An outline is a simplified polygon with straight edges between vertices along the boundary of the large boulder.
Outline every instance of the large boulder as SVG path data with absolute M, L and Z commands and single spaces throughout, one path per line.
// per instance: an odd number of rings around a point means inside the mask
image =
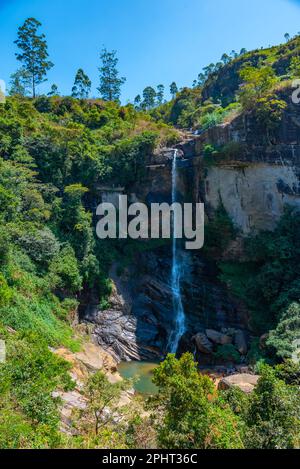
M 213 350 L 213 345 L 212 343 L 204 333 L 197 333 L 193 338 L 194 341 L 199 352 L 206 354 L 212 354 Z
M 225 377 L 219 382 L 218 389 L 221 390 L 225 390 L 229 389 L 233 387 L 237 387 L 246 393 L 251 393 L 254 389 L 258 382 L 259 376 L 245 373 L 241 373 L 243 374 L 237 374 Z
M 232 342 L 232 337 L 229 336 L 216 331 L 211 329 L 207 329 L 206 332 L 207 337 L 213 342 L 217 344 L 222 345 L 231 344 Z
M 235 346 L 241 355 L 246 355 L 248 350 L 247 342 L 246 337 L 243 331 L 242 330 L 238 330 L 235 332 L 234 341 Z

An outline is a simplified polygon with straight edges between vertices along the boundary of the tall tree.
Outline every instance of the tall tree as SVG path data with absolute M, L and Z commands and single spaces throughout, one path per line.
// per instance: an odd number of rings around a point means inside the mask
M 290 40 L 290 34 L 289 33 L 285 33 L 284 37 L 287 42 Z
M 170 86 L 170 92 L 172 96 L 172 99 L 175 99 L 176 95 L 178 92 L 178 88 L 176 83 L 174 82 L 172 82 Z
M 91 81 L 88 76 L 84 73 L 83 69 L 80 68 L 77 72 L 75 78 L 74 85 L 72 89 L 72 96 L 76 98 L 83 99 L 87 99 L 89 95 L 91 88 Z
M 18 30 L 18 38 L 15 43 L 21 51 L 15 54 L 17 58 L 23 65 L 23 67 L 29 75 L 31 80 L 32 96 L 36 97 L 36 87 L 43 82 L 46 81 L 46 77 L 47 71 L 53 67 L 53 63 L 47 59 L 49 58 L 47 42 L 44 34 L 38 34 L 38 30 L 42 24 L 34 18 L 28 18 L 22 26 Z
M 118 59 L 116 56 L 116 51 L 108 51 L 106 48 L 102 49 L 100 57 L 103 65 L 99 68 L 100 76 L 100 85 L 98 90 L 104 100 L 110 101 L 114 101 L 118 102 L 120 98 L 121 92 L 121 87 L 125 82 L 127 78 L 121 77 L 120 79 L 118 68 L 117 70 Z
M 164 92 L 165 90 L 164 85 L 161 84 L 157 86 L 157 91 L 156 95 L 157 99 L 157 104 L 160 105 L 163 103 L 164 96 Z
M 217 399 L 213 384 L 209 377 L 201 375 L 198 370 L 192 354 L 186 353 L 177 360 L 174 355 L 168 355 L 164 362 L 155 369 L 153 381 L 158 389 L 157 396 L 149 403 L 152 408 L 154 421 L 157 432 L 157 440 L 160 448 L 171 449 L 181 448 L 190 449 L 194 448 L 201 449 L 234 449 L 243 448 L 243 444 L 240 431 L 239 421 L 230 408 Z
M 212 63 L 207 66 L 203 68 L 203 70 L 207 77 L 208 77 L 212 74 L 214 73 L 215 69 L 215 65 L 216 64 Z
M 142 101 L 141 98 L 140 94 L 136 96 L 134 100 L 134 105 L 136 109 L 139 109 L 140 108 L 141 102 Z
M 230 56 L 226 53 L 224 53 L 221 58 L 221 61 L 225 64 L 223 65 L 227 65 L 231 60 Z
M 148 110 L 153 108 L 155 105 L 155 99 L 157 94 L 156 93 L 155 89 L 150 86 L 147 86 L 143 91 L 143 102 L 142 104 L 144 108 Z
M 198 76 L 198 86 L 203 86 L 205 82 L 207 77 L 206 76 L 204 73 L 199 73 Z
M 58 96 L 59 94 L 58 90 L 58 86 L 56 84 L 52 84 L 50 92 L 49 91 L 48 96 Z
M 10 80 L 10 87 L 9 94 L 12 95 L 26 96 L 29 94 L 31 87 L 31 77 L 29 73 L 23 68 L 21 68 L 11 75 Z

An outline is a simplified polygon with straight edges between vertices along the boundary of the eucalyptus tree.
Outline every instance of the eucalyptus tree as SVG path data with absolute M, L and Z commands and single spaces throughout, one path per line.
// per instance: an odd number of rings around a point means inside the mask
M 34 18 L 28 18 L 18 30 L 18 36 L 15 42 L 19 49 L 16 55 L 17 60 L 21 62 L 23 66 L 22 69 L 24 69 L 30 78 L 32 94 L 33 97 L 36 97 L 36 89 L 38 85 L 46 81 L 47 72 L 53 67 L 53 63 L 48 58 L 49 56 L 47 42 L 44 34 L 38 34 L 39 28 L 41 27 L 41 23 Z
M 72 89 L 72 96 L 76 98 L 85 99 L 87 99 L 90 93 L 92 83 L 88 76 L 85 73 L 81 67 L 77 72 L 75 78 L 74 85 Z
M 119 77 L 119 72 L 117 67 L 118 63 L 117 52 L 114 50 L 109 52 L 105 47 L 101 52 L 100 58 L 102 63 L 99 69 L 100 75 L 100 84 L 98 90 L 102 98 L 107 101 L 112 101 L 119 102 L 121 94 L 121 89 L 122 85 L 126 82 L 126 78 L 122 77 Z

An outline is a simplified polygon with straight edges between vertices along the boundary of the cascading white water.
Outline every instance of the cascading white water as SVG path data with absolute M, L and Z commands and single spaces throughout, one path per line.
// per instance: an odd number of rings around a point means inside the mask
M 174 328 L 169 338 L 168 349 L 170 353 L 176 353 L 179 345 L 180 340 L 186 330 L 185 323 L 185 316 L 182 302 L 180 286 L 182 267 L 178 253 L 177 244 L 177 240 L 175 236 L 176 218 L 176 211 L 175 209 L 173 220 L 173 233 L 172 256 L 171 286 L 172 290 L 172 297 L 174 321 Z M 178 152 L 176 149 L 174 152 L 172 168 L 172 203 L 176 202 L 177 165 Z

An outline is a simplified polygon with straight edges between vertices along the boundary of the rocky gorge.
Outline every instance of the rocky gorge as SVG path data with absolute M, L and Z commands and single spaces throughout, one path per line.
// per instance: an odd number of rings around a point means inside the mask
M 243 240 L 249 233 L 273 229 L 283 213 L 285 204 L 300 207 L 300 146 L 299 107 L 291 102 L 289 94 L 286 90 L 284 97 L 288 105 L 279 128 L 268 140 L 253 118 L 244 114 L 238 116 L 230 122 L 213 128 L 198 135 L 186 132 L 181 142 L 173 148 L 162 148 L 149 157 L 145 164 L 145 171 L 141 183 L 132 186 L 125 191 L 133 201 L 154 202 L 171 202 L 172 160 L 175 149 L 178 155 L 178 177 L 176 190 L 178 199 L 183 202 L 204 202 L 208 225 L 219 205 L 223 206 L 238 232 L 222 255 L 227 260 L 243 255 Z M 170 279 L 171 263 L 171 246 L 167 244 L 141 252 L 137 250 L 129 265 L 120 273 L 116 262 L 111 269 L 110 276 L 113 282 L 113 289 L 109 302 L 109 308 L 100 311 L 96 306 L 85 311 L 84 319 L 95 324 L 94 335 L 97 342 L 118 360 L 159 360 L 167 353 L 168 338 L 174 325 Z M 249 316 L 243 304 L 233 297 L 219 280 L 215 262 L 201 251 L 197 252 L 180 250 L 182 281 L 181 286 L 183 303 L 186 319 L 186 332 L 180 340 L 179 351 L 189 350 L 195 353 L 201 364 L 213 363 L 213 352 L 218 344 L 234 346 L 243 361 L 247 351 L 251 330 L 249 326 Z M 115 201 L 119 193 L 112 188 L 99 194 L 107 201 Z M 208 145 L 218 150 L 209 159 L 205 154 L 205 150 Z

